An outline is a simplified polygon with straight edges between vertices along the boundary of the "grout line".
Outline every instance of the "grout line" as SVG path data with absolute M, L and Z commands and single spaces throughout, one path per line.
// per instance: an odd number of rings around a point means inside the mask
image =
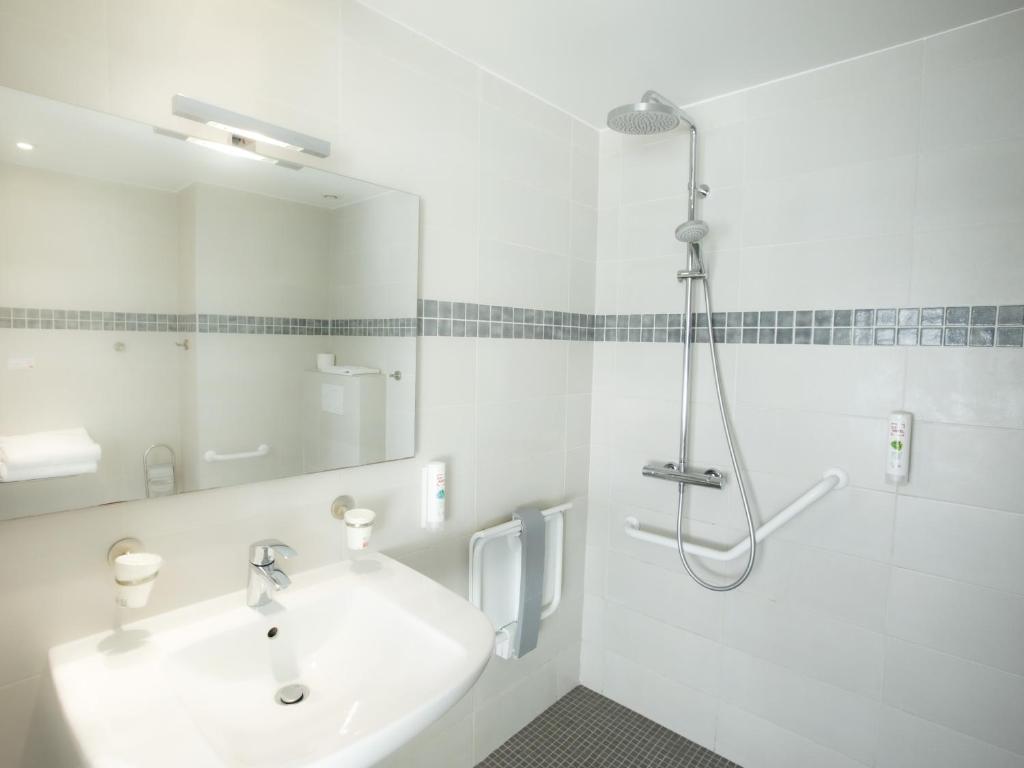
M 683 105 L 684 110 L 708 103 L 720 99 L 741 94 L 750 91 L 794 79 L 873 56 L 917 44 L 1006 16 L 1024 11 L 1024 8 L 1015 8 L 1003 12 L 926 35 L 910 40 L 902 42 L 794 73 L 730 91 Z

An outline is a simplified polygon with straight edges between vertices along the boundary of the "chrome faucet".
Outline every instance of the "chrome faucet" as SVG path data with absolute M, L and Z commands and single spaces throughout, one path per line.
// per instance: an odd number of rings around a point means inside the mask
M 276 539 L 259 540 L 249 546 L 249 573 L 247 591 L 247 606 L 258 607 L 271 603 L 273 593 L 287 588 L 292 583 L 286 573 L 276 566 L 275 554 L 286 559 L 297 555 L 297 551 Z

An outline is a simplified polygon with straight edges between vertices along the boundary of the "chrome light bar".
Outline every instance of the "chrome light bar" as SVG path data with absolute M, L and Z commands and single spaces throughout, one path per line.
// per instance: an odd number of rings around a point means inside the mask
M 721 489 L 724 481 L 724 475 L 716 469 L 696 470 L 685 470 L 675 463 L 668 463 L 664 465 L 649 464 L 644 466 L 642 472 L 643 476 L 684 484 Z
M 172 100 L 172 113 L 177 116 L 187 118 L 227 132 L 234 136 L 324 158 L 330 155 L 331 145 L 327 141 L 235 112 L 176 93 Z

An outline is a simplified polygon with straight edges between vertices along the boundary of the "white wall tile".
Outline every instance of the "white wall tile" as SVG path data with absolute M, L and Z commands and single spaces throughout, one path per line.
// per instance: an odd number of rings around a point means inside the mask
M 823 99 L 833 98 L 837 93 L 873 90 L 881 82 L 904 79 L 920 74 L 923 46 L 919 43 L 913 43 L 826 67 L 749 90 L 745 94 L 747 116 L 751 118 L 798 107 Z
M 901 495 L 898 499 L 893 551 L 893 563 L 901 567 L 1024 595 L 1024 562 L 1018 555 L 1020 544 L 1024 539 L 1024 515 Z
M 1024 101 L 1017 85 L 1024 73 L 1024 59 L 1020 50 L 1020 41 L 1024 34 L 1024 15 L 1011 14 L 995 22 L 976 24 L 955 32 L 936 36 L 926 41 L 924 46 L 923 91 L 921 122 L 923 149 L 930 150 L 956 145 L 1021 137 L 1022 129 L 1019 118 L 1024 109 Z
M 918 231 L 913 234 L 913 276 L 909 299 L 910 305 L 929 306 L 980 304 L 1012 304 L 1020 301 L 1019 287 L 1024 281 L 1024 226 L 1017 223 L 998 226 L 976 226 Z M 971 242 L 971 259 L 965 261 L 962 246 L 964 242 Z
M 1024 434 L 1023 430 L 966 426 L 922 421 L 915 424 L 910 481 L 905 488 L 908 493 L 923 497 L 1006 510 L 1021 511 L 1020 500 L 1024 491 L 1024 478 L 1016 471 L 1017 459 L 1024 450 Z M 980 484 L 975 480 L 980 474 L 1000 478 L 1001 482 Z M 971 445 L 970 452 L 963 449 L 964 445 Z
M 707 592 L 667 570 L 635 560 L 618 552 L 610 552 L 606 563 L 608 599 L 619 603 L 664 623 L 679 627 L 711 639 L 717 639 L 720 635 L 722 604 Z
M 879 237 L 851 238 L 799 243 L 775 244 L 744 248 L 741 253 L 742 269 L 737 307 L 763 309 L 849 308 L 905 305 L 910 293 L 913 262 L 913 245 L 909 233 Z M 941 297 L 919 299 L 923 303 L 941 301 Z M 963 301 L 958 295 L 951 303 Z
M 535 340 L 523 340 L 510 343 L 478 342 L 479 375 L 476 383 L 479 400 L 483 403 L 499 403 L 530 398 L 562 395 L 566 392 L 567 380 L 567 343 Z M 453 370 L 452 375 L 463 375 L 464 370 L 457 367 Z
M 917 176 L 917 200 L 914 225 L 917 230 L 947 229 L 951 226 L 996 225 L 1019 223 L 1024 219 L 1024 187 L 1019 183 L 1024 171 L 1024 141 L 1018 139 L 985 144 L 976 144 L 920 155 Z M 957 194 L 964 189 L 973 189 L 976 193 L 969 195 Z
M 887 609 L 887 630 L 893 636 L 1019 675 L 1024 674 L 1024 660 L 1020 652 L 1020 638 L 1024 632 L 1024 596 L 895 568 L 893 572 Z
M 1024 737 L 1019 726 L 1019 714 L 1024 708 L 1024 678 L 916 645 L 890 639 L 887 650 L 884 702 L 895 707 L 1019 754 L 1024 754 Z
M 883 416 L 899 402 L 904 388 L 904 375 L 906 364 L 902 350 L 886 350 L 881 355 L 877 349 L 849 349 L 841 347 L 829 347 L 809 354 L 805 347 L 797 345 L 744 345 L 739 349 L 736 402 L 757 407 L 774 407 L 871 417 Z
M 706 638 L 658 621 L 616 603 L 609 603 L 606 608 L 604 645 L 606 649 L 645 667 L 650 671 L 692 688 L 713 694 L 717 691 L 719 680 L 719 645 Z
M 481 139 L 482 169 L 484 173 L 539 188 L 556 197 L 568 198 L 574 190 L 573 177 L 577 169 L 589 168 L 596 178 L 596 163 L 590 162 L 575 163 L 570 139 L 558 137 L 499 109 L 484 105 L 481 110 Z
M 807 609 L 819 611 L 836 619 L 879 632 L 885 629 L 885 601 L 890 575 L 890 567 L 885 564 L 807 547 L 798 547 L 792 551 L 792 578 L 786 600 Z M 807 578 L 807 574 L 815 574 L 814 578 Z
M 479 294 L 480 303 L 569 310 L 570 263 L 567 256 L 525 246 L 489 240 L 480 243 Z
M 718 730 L 716 736 L 715 751 L 738 764 L 771 768 L 792 768 L 797 765 L 818 768 L 859 768 L 863 763 L 852 759 L 783 728 L 767 720 L 735 707 L 722 704 L 719 710 Z
M 823 746 L 833 749 L 857 761 L 870 764 L 876 751 L 880 716 L 877 702 L 807 678 L 739 652 L 728 650 L 722 656 L 722 697 L 727 702 L 782 727 L 796 732 Z
M 532 187 L 487 175 L 482 181 L 481 216 L 481 233 L 484 238 L 498 240 L 563 255 L 568 254 L 570 239 L 570 204 L 568 199 L 560 198 Z
M 991 349 L 968 349 L 944 355 L 925 355 L 926 348 L 907 349 L 907 386 L 903 406 L 919 419 L 957 424 L 1024 429 L 1024 388 L 1019 385 L 1024 375 L 1024 359 L 1017 355 L 993 354 Z M 950 391 L 956 392 L 956 397 L 950 397 Z
M 884 636 L 880 633 L 862 629 L 817 613 L 738 593 L 729 596 L 723 623 L 723 642 L 728 646 L 819 680 L 871 698 L 877 698 L 881 692 L 884 657 Z
M 1021 768 L 1024 764 L 1024 757 L 999 748 L 980 740 L 930 722 L 893 708 L 885 708 L 877 760 L 876 765 L 880 768 L 960 768 L 967 765 L 979 768 Z
M 743 244 L 748 246 L 845 237 L 892 235 L 910 231 L 913 221 L 917 160 L 915 156 L 901 156 L 893 158 L 807 172 L 791 177 L 788 184 L 773 182 L 750 183 L 747 188 L 743 226 Z
M 642 137 L 624 136 L 622 151 L 623 158 L 622 203 L 626 205 L 676 196 L 686 188 L 686 181 L 689 170 L 689 145 L 682 133 L 674 133 L 661 140 L 649 140 Z
M 838 91 L 828 97 L 751 120 L 746 125 L 747 138 L 746 177 L 748 182 L 773 179 L 782 184 L 792 183 L 791 177 L 801 173 L 837 166 L 915 154 L 918 146 L 920 87 L 918 72 L 902 77 L 896 75 L 867 90 Z M 859 120 L 850 120 L 850 114 L 858 114 Z

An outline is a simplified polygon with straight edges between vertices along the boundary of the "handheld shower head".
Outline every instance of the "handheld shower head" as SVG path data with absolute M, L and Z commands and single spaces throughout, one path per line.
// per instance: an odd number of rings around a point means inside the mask
M 685 243 L 696 243 L 702 240 L 709 232 L 709 227 L 707 223 L 702 220 L 693 219 L 680 224 L 675 231 L 675 236 L 678 241 Z
M 676 109 L 667 105 L 652 101 L 643 101 L 635 104 L 629 104 L 615 108 L 608 113 L 607 122 L 608 127 L 614 131 L 629 135 L 652 135 L 670 131 L 678 127 L 681 121 Z

